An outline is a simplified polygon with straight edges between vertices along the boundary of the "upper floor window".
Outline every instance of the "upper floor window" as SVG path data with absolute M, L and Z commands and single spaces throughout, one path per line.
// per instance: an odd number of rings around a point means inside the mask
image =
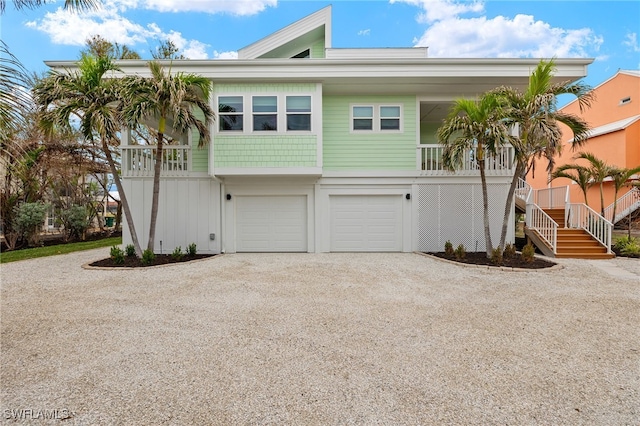
M 311 96 L 286 96 L 286 113 L 287 131 L 311 131 Z
M 253 131 L 277 131 L 278 125 L 277 127 L 278 115 L 277 96 L 255 96 L 252 98 L 253 110 Z
M 219 120 L 219 131 L 244 131 L 243 100 L 243 96 L 221 96 L 218 101 L 219 105 L 218 110 Z
M 352 120 L 351 131 L 373 131 L 377 132 L 394 131 L 401 131 L 401 120 L 402 113 L 400 105 L 354 105 L 351 112 Z

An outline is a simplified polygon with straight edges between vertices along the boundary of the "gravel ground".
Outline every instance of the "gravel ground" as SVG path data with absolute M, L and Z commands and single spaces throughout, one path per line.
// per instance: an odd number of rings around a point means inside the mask
M 640 261 L 617 258 L 609 262 L 625 274 L 615 275 L 589 261 L 563 260 L 564 269 L 540 272 L 515 272 L 461 267 L 416 254 L 230 254 L 193 263 L 141 270 L 84 270 L 79 265 L 106 256 L 104 249 L 1 265 L 1 422 L 39 418 L 36 424 L 59 424 L 60 420 L 40 420 L 47 416 L 67 417 L 63 424 L 187 425 L 270 424 L 474 424 L 640 425 Z

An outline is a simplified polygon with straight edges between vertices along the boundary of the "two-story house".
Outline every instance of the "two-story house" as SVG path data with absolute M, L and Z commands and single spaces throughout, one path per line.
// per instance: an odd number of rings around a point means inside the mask
M 435 135 L 455 98 L 471 98 L 500 85 L 524 88 L 539 59 L 430 59 L 425 48 L 340 49 L 332 48 L 330 6 L 294 23 L 238 51 L 238 60 L 173 60 L 171 71 L 194 73 L 210 78 L 215 86 L 211 100 L 217 114 L 210 145 L 199 150 L 194 135 L 172 135 L 183 144 L 168 146 L 163 168 L 156 242 L 158 253 L 162 242 L 164 252 L 196 242 L 199 252 L 334 252 L 367 251 L 388 252 L 441 251 L 448 239 L 455 245 L 464 244 L 468 251 L 484 250 L 481 186 L 473 151 L 463 168 L 454 174 L 443 169 L 440 148 Z M 122 148 L 122 176 L 142 243 L 146 242 L 151 199 L 153 146 L 131 145 L 125 137 Z M 513 154 L 507 146 L 499 157 L 487 164 L 494 241 L 498 240 L 507 190 L 513 171 Z M 590 59 L 557 59 L 556 81 L 575 80 L 585 76 Z M 149 75 L 146 61 L 120 61 L 119 66 L 127 74 Z M 72 62 L 46 62 L 50 67 L 72 67 Z M 508 239 L 514 241 L 514 224 L 510 225 Z M 124 243 L 130 242 L 125 226 Z

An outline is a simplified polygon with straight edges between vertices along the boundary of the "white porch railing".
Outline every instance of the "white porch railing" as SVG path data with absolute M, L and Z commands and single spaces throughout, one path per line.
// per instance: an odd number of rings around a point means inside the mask
M 526 224 L 529 229 L 536 231 L 552 250 L 554 254 L 557 254 L 557 236 L 558 224 L 536 204 L 528 203 L 526 206 Z
M 540 207 L 544 209 L 556 209 L 565 208 L 569 200 L 569 190 L 568 185 L 564 187 L 557 187 L 534 190 L 534 196 L 532 201 Z
M 156 146 L 142 146 L 122 146 L 122 173 L 123 177 L 153 177 L 156 151 Z M 186 145 L 163 145 L 161 172 L 161 176 L 188 176 L 190 167 L 190 147 Z
M 475 152 L 471 149 L 465 154 L 461 168 L 453 172 L 445 168 L 442 159 L 444 147 L 439 144 L 422 144 L 417 147 L 418 153 L 418 168 L 423 175 L 474 175 L 479 174 L 478 164 L 475 159 Z M 515 167 L 514 152 L 512 146 L 504 146 L 499 149 L 496 156 L 485 159 L 485 169 L 488 175 L 498 175 L 505 176 L 512 175 Z
M 615 223 L 640 208 L 640 188 L 633 188 L 616 201 L 616 218 L 612 218 L 614 204 L 609 205 L 604 211 L 606 219 L 613 223 Z
M 528 197 L 529 197 L 532 190 L 532 188 L 526 181 L 519 177 L 515 191 L 515 196 L 524 201 L 526 201 Z
M 568 205 L 567 214 L 567 228 L 575 228 L 584 229 L 603 245 L 607 248 L 607 252 L 611 254 L 611 240 L 613 224 L 585 204 L 572 204 Z

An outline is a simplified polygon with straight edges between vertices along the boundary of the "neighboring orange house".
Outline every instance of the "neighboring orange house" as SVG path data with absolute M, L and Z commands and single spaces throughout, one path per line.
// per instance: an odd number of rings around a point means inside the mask
M 589 139 L 578 149 L 572 150 L 573 135 L 563 127 L 563 147 L 562 154 L 556 158 L 556 167 L 568 163 L 588 165 L 587 160 L 574 160 L 574 156 L 580 151 L 589 152 L 609 165 L 621 168 L 633 168 L 640 165 L 640 70 L 620 70 L 612 77 L 591 90 L 595 96 L 590 108 L 580 113 L 578 102 L 574 101 L 561 108 L 561 111 L 578 115 L 587 121 L 591 128 Z M 549 187 L 549 175 L 545 171 L 546 163 L 541 160 L 536 168 L 535 179 L 531 172 L 527 175 L 527 181 L 535 190 Z M 579 186 L 568 179 L 559 178 L 551 182 L 551 187 L 570 186 L 571 203 L 584 203 L 584 196 Z M 597 212 L 601 211 L 599 185 L 595 184 L 591 186 L 587 194 L 589 206 Z M 607 179 L 604 184 L 604 208 L 614 202 L 614 189 L 611 180 Z M 631 188 L 625 187 L 618 192 L 618 199 Z

